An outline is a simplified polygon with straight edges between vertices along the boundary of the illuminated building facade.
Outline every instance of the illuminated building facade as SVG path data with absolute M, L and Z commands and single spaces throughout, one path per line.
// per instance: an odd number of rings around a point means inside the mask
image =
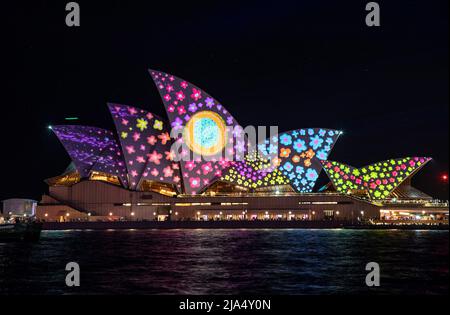
M 410 157 L 388 160 L 359 168 L 328 160 L 341 131 L 323 128 L 302 128 L 274 136 L 252 149 L 246 148 L 246 139 L 239 135 L 240 125 L 221 103 L 198 87 L 171 74 L 150 70 L 150 74 L 160 94 L 168 116 L 168 121 L 138 107 L 118 104 L 107 104 L 115 126 L 115 132 L 93 127 L 73 125 L 51 127 L 72 160 L 70 167 L 61 175 L 48 179 L 49 194 L 43 196 L 37 211 L 38 218 L 50 220 L 235 220 L 353 220 L 395 218 L 401 213 L 423 218 L 429 216 L 448 221 L 448 206 L 434 203 L 431 197 L 410 186 L 411 177 L 431 159 L 424 157 Z M 325 188 L 317 189 L 316 183 L 322 168 L 331 180 Z

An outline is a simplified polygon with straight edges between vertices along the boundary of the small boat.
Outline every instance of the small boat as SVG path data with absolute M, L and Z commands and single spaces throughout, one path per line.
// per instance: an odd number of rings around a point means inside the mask
M 40 235 L 42 228 L 42 223 L 34 221 L 20 221 L 22 222 L 8 223 L 0 224 L 0 242 L 7 241 L 39 241 Z

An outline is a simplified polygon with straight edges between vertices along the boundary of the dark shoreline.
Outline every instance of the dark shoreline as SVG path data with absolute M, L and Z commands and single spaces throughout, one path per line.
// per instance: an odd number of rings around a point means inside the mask
M 413 225 L 383 225 L 355 224 L 354 222 L 338 221 L 117 221 L 113 222 L 44 222 L 42 230 L 84 230 L 135 229 L 334 229 L 338 228 L 353 229 L 368 229 L 385 230 L 390 229 L 413 230 L 449 230 L 449 225 L 425 225 L 421 224 Z

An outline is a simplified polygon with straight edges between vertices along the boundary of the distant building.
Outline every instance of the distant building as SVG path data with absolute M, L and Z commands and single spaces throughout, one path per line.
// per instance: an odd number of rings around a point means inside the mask
M 21 199 L 18 198 L 14 199 L 8 199 L 2 201 L 2 212 L 4 216 L 35 216 L 36 212 L 37 201 L 29 199 Z
M 169 122 L 145 110 L 130 105 L 108 104 L 116 128 L 114 132 L 95 127 L 73 125 L 53 126 L 52 129 L 71 157 L 72 163 L 63 174 L 46 180 L 50 192 L 43 196 L 37 212 L 39 218 L 52 221 L 83 220 L 294 220 L 397 220 L 448 221 L 448 204 L 436 202 L 429 196 L 411 186 L 411 178 L 432 159 L 427 157 L 407 157 L 387 160 L 359 168 L 328 160 L 332 149 L 342 132 L 324 128 L 304 128 L 281 133 L 249 151 L 236 133 L 228 134 L 229 129 L 238 130 L 239 124 L 223 105 L 204 91 L 189 82 L 166 73 L 149 70 L 160 94 L 168 115 Z M 323 168 L 331 181 L 324 188 L 316 189 L 316 182 Z M 190 157 L 179 162 L 174 159 L 177 154 Z M 183 145 L 180 152 L 174 152 L 173 143 Z M 172 131 L 181 131 L 174 140 L 169 135 Z

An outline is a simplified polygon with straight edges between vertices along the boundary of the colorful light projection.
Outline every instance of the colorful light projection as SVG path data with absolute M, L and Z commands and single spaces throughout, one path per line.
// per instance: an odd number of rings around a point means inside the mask
M 323 166 L 337 191 L 346 194 L 350 194 L 355 190 L 366 190 L 371 200 L 379 200 L 388 198 L 392 191 L 400 185 L 405 180 L 416 172 L 428 162 L 432 159 L 425 157 L 404 157 L 406 158 L 392 159 L 376 163 L 358 169 L 335 161 L 322 161 Z
M 60 125 L 56 126 L 53 126 L 52 129 L 68 153 L 76 168 L 82 179 L 88 177 L 92 167 L 110 144 L 114 137 L 110 131 L 95 127 L 72 125 Z
M 211 111 L 202 111 L 197 113 L 187 122 L 185 131 L 183 138 L 190 150 L 202 156 L 213 156 L 222 152 L 227 142 L 227 138 L 226 125 L 221 116 Z
M 173 161 L 173 155 L 170 149 L 172 144 L 167 124 L 162 119 L 147 111 L 134 107 L 116 104 L 108 104 L 108 106 L 113 118 L 122 148 L 125 159 L 128 172 L 129 183 L 130 189 L 135 190 L 141 180 L 151 180 L 174 184 L 179 188 L 181 179 L 179 167 L 178 163 Z
M 101 172 L 117 176 L 122 184 L 126 189 L 128 186 L 127 171 L 121 149 L 117 141 L 111 138 L 109 145 L 103 150 L 103 154 L 97 159 L 96 163 L 92 167 L 91 171 Z
M 271 140 L 278 143 L 278 159 L 279 169 L 283 175 L 289 179 L 291 184 L 296 191 L 306 193 L 312 191 L 319 176 L 322 166 L 320 161 L 327 159 L 333 147 L 341 132 L 335 130 L 316 128 L 311 128 L 307 129 L 300 129 L 280 134 L 279 136 Z M 277 150 L 275 144 L 269 144 L 269 139 L 266 142 L 258 146 L 260 153 L 264 156 L 268 156 Z
M 158 71 L 149 70 L 164 103 L 172 128 L 176 131 L 180 131 L 177 140 L 184 143 L 187 149 L 180 153 L 184 160 L 180 162 L 184 180 L 184 186 L 186 194 L 197 194 L 216 179 L 220 178 L 224 169 L 231 165 L 234 158 L 226 158 L 226 156 L 236 156 L 243 157 L 245 150 L 245 142 L 237 139 L 234 132 L 230 138 L 224 130 L 228 127 L 234 128 L 239 126 L 231 114 L 216 100 L 200 88 L 178 77 Z
M 244 187 L 254 189 L 262 187 L 281 185 L 286 185 L 290 183 L 289 179 L 284 176 L 281 171 L 277 169 L 279 165 L 272 163 L 269 159 L 265 159 L 255 152 L 252 152 L 245 156 L 245 161 L 238 161 L 226 171 L 220 180 L 238 185 Z

